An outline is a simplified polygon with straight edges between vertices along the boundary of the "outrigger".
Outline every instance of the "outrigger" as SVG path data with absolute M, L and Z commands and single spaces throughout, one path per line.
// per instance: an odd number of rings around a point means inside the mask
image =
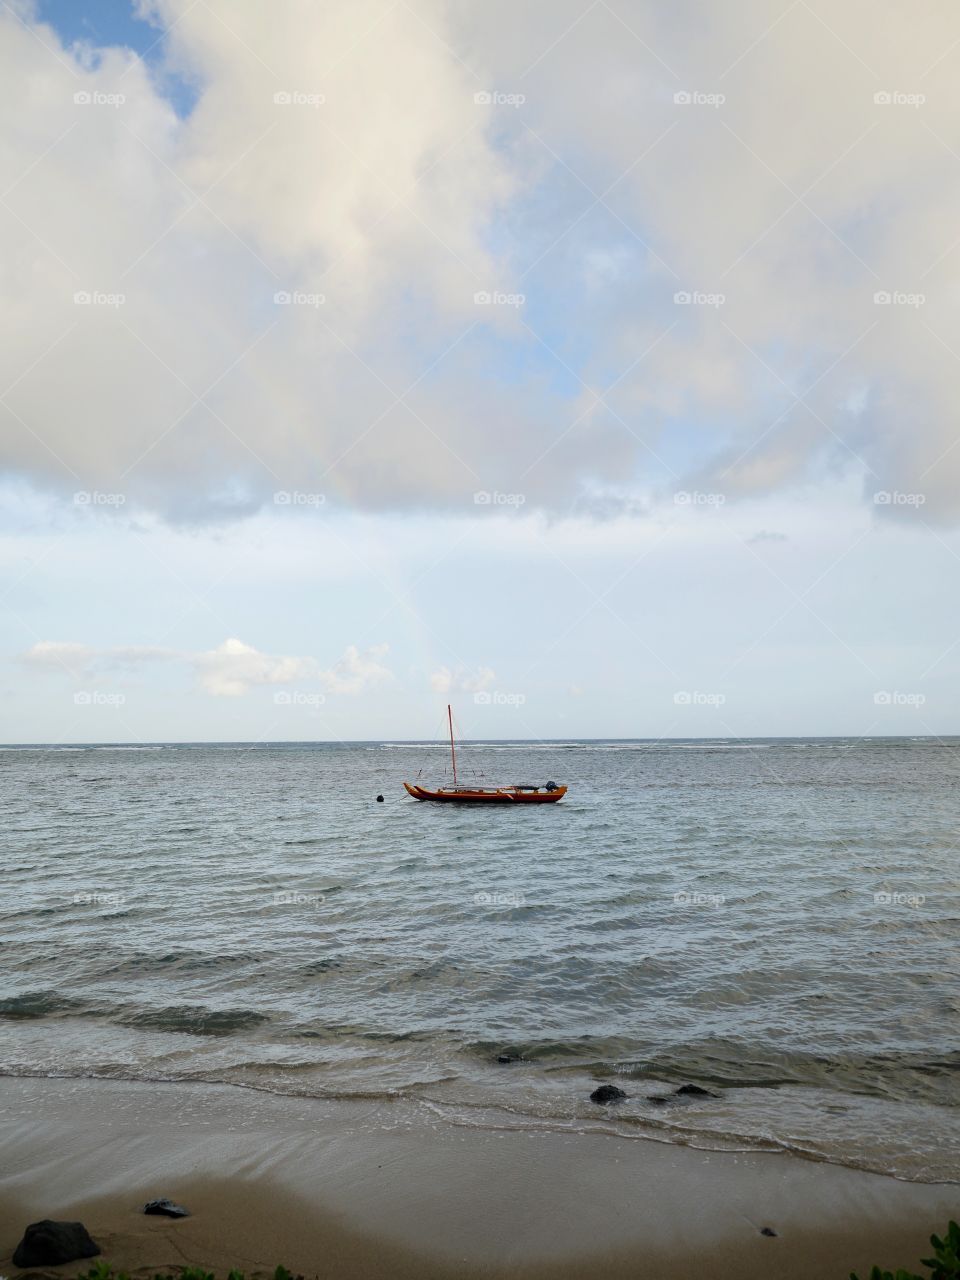
M 567 791 L 567 786 L 548 781 L 544 786 L 515 784 L 496 788 L 480 788 L 461 786 L 458 781 L 451 706 L 447 704 L 453 776 L 453 787 L 431 790 L 418 784 L 403 783 L 407 793 L 416 800 L 461 803 L 497 803 L 512 804 L 551 803 L 561 800 Z

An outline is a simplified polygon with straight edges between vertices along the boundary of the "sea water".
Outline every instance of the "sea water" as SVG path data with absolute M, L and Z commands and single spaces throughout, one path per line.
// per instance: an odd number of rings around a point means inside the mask
M 221 1082 L 299 1096 L 397 1098 L 460 1124 L 597 1129 L 716 1149 L 783 1150 L 921 1181 L 960 1177 L 960 739 L 464 743 L 458 757 L 467 782 L 569 785 L 565 800 L 550 806 L 448 806 L 411 801 L 401 781 L 444 782 L 443 744 L 401 743 L 16 747 L 0 749 L 0 1074 Z M 627 1099 L 599 1108 L 588 1096 L 603 1081 L 619 1085 Z M 676 1095 L 688 1083 L 714 1095 Z

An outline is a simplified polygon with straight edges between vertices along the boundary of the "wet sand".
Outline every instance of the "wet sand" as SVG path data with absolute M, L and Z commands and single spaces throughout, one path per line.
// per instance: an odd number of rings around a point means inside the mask
M 192 1262 L 224 1274 L 231 1268 L 271 1273 L 277 1263 L 308 1276 L 420 1278 L 506 1276 L 543 1280 L 593 1276 L 696 1280 L 845 1280 L 852 1268 L 865 1275 L 873 1263 L 915 1268 L 932 1232 L 960 1213 L 960 1186 L 915 1184 L 784 1155 L 719 1153 L 606 1135 L 459 1126 L 412 1102 L 351 1102 L 281 1097 L 229 1086 L 3 1078 L 0 1088 L 0 1274 L 16 1276 L 10 1257 L 26 1223 L 46 1217 L 82 1220 L 101 1247 L 105 1260 L 138 1276 Z M 193 1216 L 180 1222 L 142 1215 L 143 1201 L 165 1195 L 187 1205 Z M 50 1275 L 76 1276 L 91 1265 L 87 1261 L 56 1268 Z

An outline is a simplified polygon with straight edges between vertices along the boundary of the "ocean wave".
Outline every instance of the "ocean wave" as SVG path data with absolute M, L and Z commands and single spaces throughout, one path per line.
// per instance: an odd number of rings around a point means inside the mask
M 269 1016 L 256 1010 L 243 1008 L 220 1010 L 200 1005 L 179 1005 L 160 1008 L 148 1009 L 126 1014 L 116 1019 L 119 1025 L 132 1028 L 168 1032 L 179 1032 L 204 1036 L 228 1036 L 240 1031 L 249 1031 L 269 1021 Z
M 40 990 L 0 999 L 0 1019 L 21 1020 L 40 1019 L 70 1011 L 75 1011 L 81 1007 L 81 1002 L 66 997 L 54 991 Z

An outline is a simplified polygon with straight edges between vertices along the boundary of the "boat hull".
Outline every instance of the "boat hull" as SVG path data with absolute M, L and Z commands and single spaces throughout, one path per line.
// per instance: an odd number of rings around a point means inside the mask
M 404 782 L 404 786 L 409 795 L 416 800 L 449 803 L 504 804 L 535 804 L 554 803 L 562 799 L 566 792 L 566 786 L 560 786 L 551 791 L 529 790 L 518 790 L 511 788 L 483 789 L 472 790 L 461 788 L 454 790 L 431 790 L 417 785 Z

